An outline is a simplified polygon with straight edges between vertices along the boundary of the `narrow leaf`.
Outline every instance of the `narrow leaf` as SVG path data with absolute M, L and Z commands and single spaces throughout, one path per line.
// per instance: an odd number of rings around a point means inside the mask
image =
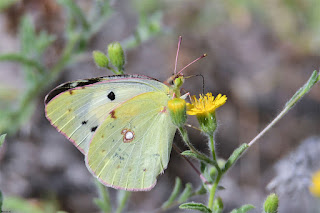
M 222 170 L 223 173 L 227 171 L 240 157 L 245 150 L 249 147 L 248 144 L 245 143 L 241 145 L 241 146 L 234 150 L 234 151 L 225 164 Z
M 1 190 L 0 193 L 0 212 L 2 212 L 3 196 Z M 0 140 L 1 140 L 1 139 L 0 138 Z M 0 145 L 0 147 L 1 147 L 1 146 Z
M 36 69 L 41 74 L 45 72 L 45 69 L 41 64 L 34 60 L 29 58 L 25 55 L 12 53 L 8 53 L 10 54 L 6 54 L 0 55 L 0 61 L 6 61 L 17 62 L 21 64 L 22 65 L 32 68 Z
M 97 180 L 96 181 L 96 185 L 98 189 L 99 194 L 99 198 L 95 198 L 94 201 L 97 206 L 105 213 L 107 213 L 111 212 L 111 204 L 108 189 L 107 191 L 106 187 Z
M 6 135 L 7 134 L 2 134 L 4 135 L 0 135 L 0 150 L 4 142 Z
M 192 195 L 192 185 L 191 183 L 187 183 L 184 190 L 183 191 L 179 197 L 178 202 L 181 203 L 186 202 L 188 198 Z
M 320 72 L 314 71 L 305 85 L 298 90 L 286 104 L 285 107 L 289 107 L 290 108 L 294 106 L 303 96 L 311 90 L 312 86 L 314 86 L 320 79 Z
M 205 173 L 207 165 L 206 163 L 205 165 L 205 163 L 201 161 L 200 164 L 200 169 L 201 173 Z
M 200 188 L 195 192 L 195 195 L 200 195 L 208 193 L 207 192 L 207 190 L 205 186 L 204 185 L 203 183 Z
M 76 5 L 74 1 L 70 0 L 58 0 L 57 2 L 67 8 L 75 19 L 80 21 L 80 23 L 85 31 L 88 31 L 90 27 L 89 23 L 88 22 L 85 17 L 86 17 L 82 10 Z
M 180 209 L 195 210 L 206 213 L 212 213 L 212 211 L 207 207 L 203 204 L 201 203 L 196 203 L 192 202 L 190 203 L 185 203 L 180 205 L 179 207 Z
M 118 190 L 117 196 L 117 200 L 118 206 L 116 212 L 117 213 L 121 213 L 126 206 L 127 202 L 130 197 L 131 193 L 130 191 L 120 190 Z
M 34 50 L 34 42 L 36 42 L 36 35 L 34 25 L 32 22 L 31 18 L 28 16 L 24 16 L 21 21 L 20 23 L 19 32 L 21 47 L 21 53 L 24 55 L 28 55 L 32 58 L 34 55 L 33 56 Z
M 230 212 L 233 213 L 245 213 L 255 208 L 254 206 L 249 204 L 246 204 L 237 209 L 234 209 Z
M 161 208 L 163 209 L 167 209 L 174 201 L 177 197 L 180 191 L 182 186 L 181 179 L 178 177 L 176 177 L 175 184 L 174 188 L 168 200 L 164 203 L 163 204 Z
M 180 154 L 188 157 L 191 157 L 197 159 L 197 155 L 192 151 L 191 150 L 188 150 L 184 151 Z

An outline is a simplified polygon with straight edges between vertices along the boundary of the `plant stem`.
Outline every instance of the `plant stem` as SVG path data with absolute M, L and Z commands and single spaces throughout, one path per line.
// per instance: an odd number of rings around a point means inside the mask
M 208 204 L 208 209 L 209 207 L 212 211 L 213 210 L 213 206 L 216 190 L 217 188 L 219 183 L 222 176 L 222 172 L 220 171 L 218 171 L 218 174 L 216 179 L 215 180 L 214 185 L 213 183 L 212 187 L 210 191 L 210 194 Z
M 267 125 L 267 127 L 266 127 L 253 139 L 248 143 L 249 147 L 251 146 L 259 139 L 269 130 L 275 125 L 273 124 L 275 124 L 289 111 L 290 107 L 285 107 L 272 122 Z
M 217 163 L 213 161 L 205 155 L 199 152 L 191 143 L 188 136 L 186 129 L 184 127 L 180 127 L 178 128 L 183 139 L 183 140 L 187 146 L 188 146 L 190 150 L 196 154 L 199 159 L 200 160 L 201 160 L 212 165 L 214 165 Z
M 210 135 L 209 137 L 211 149 L 212 155 L 213 160 L 216 161 L 216 156 L 215 151 L 214 140 L 213 135 Z
M 213 164 L 219 173 L 221 173 L 221 169 L 218 164 L 216 158 L 215 148 L 214 143 L 214 139 L 213 135 L 209 135 L 210 146 L 212 147 L 210 147 L 211 149 L 213 161 Z

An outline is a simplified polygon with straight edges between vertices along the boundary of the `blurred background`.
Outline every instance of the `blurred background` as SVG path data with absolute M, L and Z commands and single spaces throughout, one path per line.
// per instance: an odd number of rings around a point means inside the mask
M 120 41 L 126 53 L 125 73 L 146 75 L 164 81 L 173 73 L 178 36 L 183 37 L 178 64 L 179 69 L 204 53 L 209 55 L 184 71 L 185 76 L 199 74 L 203 75 L 205 92 L 227 94 L 228 102 L 217 111 L 219 126 L 216 137 L 218 157 L 227 159 L 234 149 L 244 142 L 249 142 L 281 111 L 286 102 L 309 78 L 313 70 L 318 70 L 320 66 L 320 0 L 275 0 L 269 1 L 197 0 L 173 0 L 169 1 L 141 0 L 88 1 L 82 0 L 0 0 L 0 134 L 8 133 L 5 144 L 0 151 L 0 188 L 5 197 L 20 198 L 48 212 L 63 210 L 70 212 L 100 212 L 92 200 L 98 195 L 94 180 L 86 168 L 81 153 L 49 124 L 44 115 L 44 97 L 52 89 L 63 82 L 112 74 L 96 67 L 91 56 L 93 50 L 105 51 L 109 42 Z M 226 212 L 247 203 L 257 206 L 253 212 L 260 212 L 263 201 L 269 192 L 277 192 L 280 196 L 280 212 L 320 212 L 319 201 L 311 195 L 308 189 L 312 173 L 320 169 L 320 86 L 316 85 L 281 121 L 245 154 L 223 179 L 222 184 L 225 190 L 218 191 L 224 202 Z M 164 174 L 159 176 L 157 185 L 149 192 L 133 192 L 125 212 L 160 212 L 161 205 L 170 195 L 176 176 L 181 177 L 184 184 L 190 182 L 196 188 L 202 183 L 197 175 L 178 153 L 172 151 L 168 167 Z M 203 82 L 199 76 L 185 80 L 183 88 L 194 96 L 202 93 Z M 197 130 L 189 129 L 191 141 L 203 152 L 208 153 L 207 140 Z M 177 133 L 174 142 L 182 149 L 186 149 Z M 116 200 L 116 190 L 109 189 L 112 202 Z M 197 196 L 194 201 L 206 202 L 206 196 Z M 175 207 L 167 212 L 184 212 Z M 190 118 L 189 123 L 197 125 L 196 121 Z M 80 8 L 74 7 L 73 2 Z

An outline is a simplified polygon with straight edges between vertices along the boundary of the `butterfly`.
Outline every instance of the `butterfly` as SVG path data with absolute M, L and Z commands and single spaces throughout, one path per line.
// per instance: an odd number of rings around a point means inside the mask
M 168 101 L 179 96 L 180 92 L 179 86 L 175 85 L 175 79 L 184 79 L 180 72 L 169 79 L 169 83 L 164 83 L 152 78 L 140 75 L 120 75 L 101 77 L 64 83 L 52 90 L 45 98 L 45 113 L 47 118 L 54 127 L 71 141 L 84 155 L 87 168 L 101 183 L 110 187 L 132 191 L 147 191 L 155 186 L 157 176 L 165 170 L 168 164 L 173 140 L 177 127 L 172 123 L 168 107 Z

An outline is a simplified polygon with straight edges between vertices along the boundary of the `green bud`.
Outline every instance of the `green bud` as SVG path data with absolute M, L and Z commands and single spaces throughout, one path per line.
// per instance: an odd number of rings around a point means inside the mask
M 125 59 L 124 52 L 119 42 L 114 42 L 108 45 L 108 55 L 110 59 L 110 61 L 119 71 L 123 71 L 124 67 L 123 69 L 125 63 Z
M 264 208 L 264 213 L 277 213 L 278 211 L 278 202 L 279 204 L 278 196 L 274 193 L 272 194 L 270 194 L 267 198 L 264 203 L 263 210 Z
M 214 201 L 213 206 L 213 212 L 218 213 L 222 213 L 223 207 L 223 203 L 221 197 L 217 197 Z
M 168 106 L 170 114 L 171 119 L 173 123 L 174 124 L 178 127 L 182 127 L 185 123 L 187 118 L 186 111 L 186 103 L 184 99 L 179 98 L 175 98 L 173 99 L 168 101 Z
M 109 63 L 109 59 L 107 57 L 103 52 L 99 51 L 93 51 L 93 57 L 94 61 L 98 67 L 103 68 L 107 68 Z
M 211 112 L 213 113 L 208 113 L 204 115 L 198 115 L 197 118 L 200 125 L 200 129 L 205 133 L 209 135 L 213 135 L 217 127 L 217 123 L 215 115 L 215 112 Z

